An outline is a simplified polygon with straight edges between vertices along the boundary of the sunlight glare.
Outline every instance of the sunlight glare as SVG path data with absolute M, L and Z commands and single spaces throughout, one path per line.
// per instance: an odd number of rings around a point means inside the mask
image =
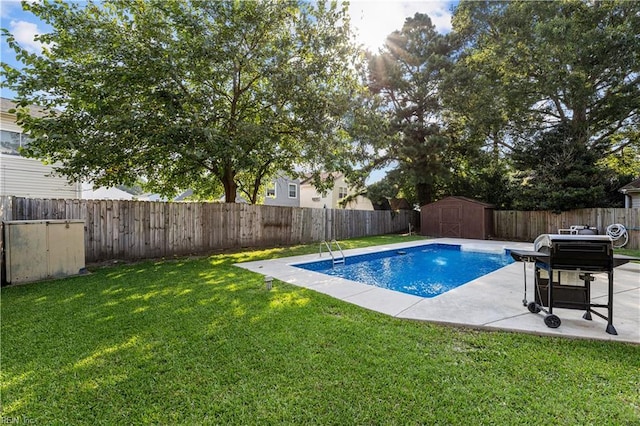
M 417 12 L 428 14 L 437 30 L 442 33 L 448 33 L 451 29 L 452 6 L 458 1 L 430 0 L 407 1 L 403 0 L 353 0 L 349 6 L 349 12 L 351 16 L 351 23 L 357 35 L 357 41 L 366 48 L 375 53 L 383 47 L 387 36 L 394 31 L 401 29 L 406 18 L 414 16 Z

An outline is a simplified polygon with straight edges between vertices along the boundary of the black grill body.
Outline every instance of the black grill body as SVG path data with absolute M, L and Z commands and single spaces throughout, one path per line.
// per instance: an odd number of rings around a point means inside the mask
M 584 319 L 591 320 L 593 314 L 607 320 L 606 333 L 617 334 L 613 324 L 613 275 L 614 263 L 613 246 L 609 236 L 585 235 L 542 234 L 534 242 L 534 252 L 520 252 L 512 249 L 512 255 L 517 261 L 535 262 L 535 302 L 526 303 L 526 270 L 525 274 L 525 297 L 523 301 L 530 311 L 536 313 L 540 311 L 546 312 L 545 323 L 554 329 L 560 325 L 560 320 L 553 312 L 553 308 L 579 309 L 585 310 Z M 607 304 L 591 304 L 591 285 L 595 274 L 607 274 L 608 282 L 608 293 Z M 606 316 L 593 308 L 605 308 L 607 312 Z

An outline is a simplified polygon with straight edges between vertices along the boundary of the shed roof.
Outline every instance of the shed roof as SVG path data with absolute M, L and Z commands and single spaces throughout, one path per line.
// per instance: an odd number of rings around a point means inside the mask
M 640 178 L 633 181 L 619 189 L 619 191 L 623 193 L 632 192 L 639 192 L 640 190 Z
M 476 204 L 485 208 L 495 208 L 495 206 L 494 205 L 477 200 L 471 198 L 460 196 L 449 196 L 429 204 L 426 205 L 430 205 L 435 204 L 445 201 L 457 200 L 471 203 Z

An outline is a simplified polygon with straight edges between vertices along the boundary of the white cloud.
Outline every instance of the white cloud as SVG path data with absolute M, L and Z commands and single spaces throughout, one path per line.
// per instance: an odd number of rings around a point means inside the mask
M 451 31 L 451 5 L 457 3 L 450 0 L 429 0 L 415 1 L 393 0 L 352 0 L 349 7 L 351 18 L 351 23 L 358 33 L 358 41 L 362 43 L 369 48 L 375 50 L 383 45 L 387 35 L 396 30 L 400 30 L 406 18 L 414 16 L 417 12 L 429 15 L 438 32 L 445 33 Z
M 36 24 L 20 20 L 12 20 L 10 23 L 10 29 L 16 40 L 23 48 L 30 52 L 35 53 L 41 52 L 44 45 L 40 41 L 36 41 L 35 36 L 41 33 L 41 32 Z

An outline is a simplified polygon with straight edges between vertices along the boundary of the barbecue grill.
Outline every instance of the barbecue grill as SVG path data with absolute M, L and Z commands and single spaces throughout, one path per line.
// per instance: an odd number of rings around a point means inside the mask
M 617 331 L 613 325 L 613 268 L 635 259 L 628 256 L 614 255 L 612 242 L 608 236 L 594 235 L 541 234 L 534 242 L 534 251 L 511 250 L 511 255 L 516 261 L 531 262 L 535 264 L 535 300 L 528 303 L 526 299 L 526 264 L 525 268 L 525 295 L 523 303 L 531 313 L 546 312 L 544 323 L 552 329 L 561 326 L 561 319 L 553 313 L 553 308 L 580 309 L 585 310 L 584 319 L 591 320 L 593 313 L 607 321 L 606 333 L 617 335 Z M 608 296 L 606 305 L 591 303 L 591 291 L 590 286 L 595 274 L 604 274 L 608 275 Z M 593 308 L 607 308 L 606 316 Z

